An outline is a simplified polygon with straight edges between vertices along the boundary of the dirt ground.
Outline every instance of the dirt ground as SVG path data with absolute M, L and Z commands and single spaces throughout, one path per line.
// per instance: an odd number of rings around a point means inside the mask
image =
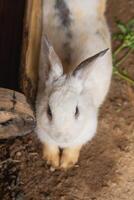
M 14 140 L 0 142 L 0 200 L 134 200 L 134 87 L 128 85 L 125 81 L 121 80 L 117 77 L 113 77 L 111 89 L 107 98 L 100 111 L 98 131 L 95 138 L 83 148 L 78 165 L 66 172 L 60 171 L 51 172 L 45 162 L 41 157 L 41 145 L 37 139 L 35 134 L 33 133 L 22 138 L 17 138 Z M 116 32 L 115 17 L 125 22 L 134 17 L 134 0 L 129 0 L 125 1 L 121 0 L 109 0 L 107 12 L 107 16 L 111 31 L 112 32 Z M 131 77 L 134 77 L 134 54 L 131 54 L 123 66 L 123 68 L 127 69 Z

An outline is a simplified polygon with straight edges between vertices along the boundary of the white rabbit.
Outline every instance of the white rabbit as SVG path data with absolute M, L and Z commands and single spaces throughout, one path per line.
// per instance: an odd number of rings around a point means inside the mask
M 43 145 L 43 155 L 50 165 L 56 168 L 62 168 L 66 169 L 74 165 L 78 160 L 80 150 L 83 145 L 92 139 L 96 132 L 98 111 L 100 106 L 104 100 L 109 88 L 111 79 L 112 71 L 111 40 L 110 35 L 104 15 L 106 0 L 43 0 L 43 29 L 42 33 L 39 72 L 39 81 L 36 104 L 37 126 L 37 134 Z M 45 34 L 48 38 L 47 41 Z

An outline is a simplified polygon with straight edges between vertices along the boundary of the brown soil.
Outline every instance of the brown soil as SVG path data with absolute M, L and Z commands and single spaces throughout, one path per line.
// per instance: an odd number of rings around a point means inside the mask
M 78 165 L 66 172 L 60 171 L 51 172 L 45 161 L 41 157 L 41 145 L 33 133 L 22 138 L 16 138 L 15 140 L 5 141 L 1 141 L 0 146 L 0 200 L 134 200 L 134 87 L 128 85 L 125 81 L 121 80 L 117 77 L 113 77 L 111 88 L 107 99 L 101 109 L 97 134 L 95 138 L 83 148 Z M 125 22 L 134 17 L 134 0 L 129 0 L 125 1 L 121 0 L 109 0 L 107 12 L 108 19 L 112 32 L 116 31 L 115 21 L 115 17 Z M 127 69 L 130 75 L 134 78 L 134 56 L 132 53 L 124 64 L 123 68 Z

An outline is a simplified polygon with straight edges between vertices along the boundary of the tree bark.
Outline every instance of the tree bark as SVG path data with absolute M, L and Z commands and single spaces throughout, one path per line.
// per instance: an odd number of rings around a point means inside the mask
M 24 95 L 18 92 L 12 90 L 0 88 L 0 139 L 4 139 L 11 138 L 17 136 L 22 136 L 26 134 L 32 132 L 35 127 L 35 120 L 33 112 Z

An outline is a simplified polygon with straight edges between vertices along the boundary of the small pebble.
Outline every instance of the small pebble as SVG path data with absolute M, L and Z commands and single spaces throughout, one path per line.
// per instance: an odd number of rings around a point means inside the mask
M 18 152 L 17 151 L 16 156 L 20 157 L 22 154 L 21 152 Z
M 51 172 L 54 172 L 56 169 L 55 168 L 51 166 L 50 169 Z

